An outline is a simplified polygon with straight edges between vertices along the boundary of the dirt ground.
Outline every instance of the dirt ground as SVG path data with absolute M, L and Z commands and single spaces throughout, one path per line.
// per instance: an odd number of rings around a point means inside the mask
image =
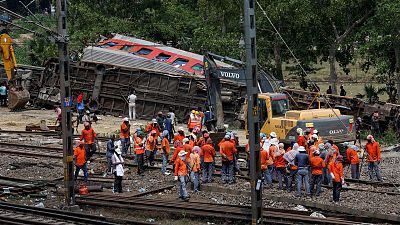
M 32 180 L 52 180 L 63 176 L 63 165 L 59 160 L 51 159 L 39 159 L 1 154 L 0 159 L 0 176 L 4 176 Z M 362 210 L 374 211 L 389 214 L 400 214 L 399 206 L 400 201 L 399 195 L 391 196 L 372 192 L 376 190 L 387 191 L 383 188 L 375 188 L 370 192 L 360 191 L 347 191 L 342 193 L 342 200 L 339 204 L 344 206 Z M 124 177 L 123 189 L 126 194 L 138 193 L 153 190 L 173 183 L 173 175 L 162 176 L 160 169 L 147 170 L 144 177 L 138 176 L 135 167 L 129 167 Z M 45 119 L 48 125 L 54 124 L 56 116 L 55 112 L 51 110 L 29 110 L 18 112 L 10 112 L 5 108 L 0 108 L 0 128 L 4 130 L 25 130 L 25 126 L 29 124 L 36 124 Z M 250 205 L 250 198 L 246 196 L 231 195 L 224 193 L 209 192 L 203 191 L 196 193 L 189 189 L 189 193 L 194 201 L 203 201 L 213 203 Z M 63 197 L 57 194 L 57 189 L 50 188 L 46 190 L 47 198 L 32 198 L 25 196 L 13 196 L 6 199 L 8 201 L 31 205 L 35 205 L 41 202 L 47 207 L 54 208 L 63 208 Z M 400 156 L 399 152 L 384 152 L 382 156 L 382 173 L 385 182 L 400 182 Z M 124 218 L 135 219 L 142 221 L 153 221 L 159 224 L 208 224 L 227 224 L 223 222 L 184 219 L 174 220 L 167 217 L 156 217 L 152 215 L 142 215 L 136 212 L 122 212 L 118 215 Z M 107 116 L 101 116 L 101 120 L 93 126 L 97 133 L 104 135 L 112 133 L 119 129 L 122 118 Z M 238 179 L 237 184 L 227 185 L 222 183 L 219 177 L 215 177 L 214 182 L 206 185 L 211 187 L 224 188 L 235 190 L 248 191 L 250 186 L 248 180 Z M 16 140 L 25 144 L 35 145 L 37 139 L 44 140 L 54 140 L 57 145 L 61 144 L 59 138 L 38 136 L 10 135 L 5 136 L 10 140 Z M 106 161 L 104 156 L 96 155 L 96 159 L 90 163 L 89 169 L 93 171 L 96 177 L 100 176 L 106 171 Z M 148 196 L 149 198 L 166 199 L 177 199 L 178 188 L 177 186 L 170 190 Z M 327 204 L 331 204 L 331 190 L 324 188 L 321 198 L 305 198 L 304 200 Z M 266 200 L 264 206 L 286 209 L 292 209 L 297 206 L 289 203 Z M 88 207 L 82 207 L 83 211 L 93 214 L 109 216 L 114 216 L 114 212 L 104 209 Z M 272 189 L 265 189 L 264 195 L 273 194 L 277 196 L 284 196 L 296 199 L 295 194 L 277 190 L 276 186 Z M 140 120 L 132 122 L 132 129 L 145 125 L 149 121 Z M 102 184 L 105 192 L 111 193 L 112 182 Z M 241 144 L 245 143 L 244 130 L 236 130 L 241 140 Z M 368 179 L 366 172 L 366 166 L 364 165 L 361 179 Z M 125 162 L 135 163 L 129 156 Z M 346 167 L 345 172 L 348 177 L 350 172 Z M 156 166 L 161 167 L 160 162 L 156 162 Z M 2 138 L 3 133 L 0 137 L 1 141 L 7 140 Z M 61 181 L 58 188 L 63 188 Z M 394 188 L 389 191 L 398 191 Z M 111 175 L 105 176 L 112 179 Z M 168 166 L 170 173 L 172 168 Z M 90 174 L 89 179 L 94 175 Z M 241 167 L 245 167 L 243 162 Z

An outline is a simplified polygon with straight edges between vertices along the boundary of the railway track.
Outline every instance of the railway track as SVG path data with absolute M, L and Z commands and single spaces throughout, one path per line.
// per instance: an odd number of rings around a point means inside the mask
M 249 206 L 214 204 L 193 201 L 185 202 L 177 200 L 164 200 L 148 199 L 132 197 L 126 197 L 120 196 L 116 197 L 112 195 L 90 194 L 91 195 L 77 197 L 77 203 L 81 205 L 88 205 L 98 207 L 108 207 L 157 212 L 170 213 L 179 216 L 191 216 L 205 218 L 215 218 L 227 220 L 238 220 L 247 221 L 251 220 L 251 210 Z M 357 218 L 361 221 L 347 220 L 343 218 L 332 217 L 328 217 L 322 220 L 318 218 L 311 217 L 307 214 L 289 210 L 282 210 L 266 208 L 263 213 L 264 223 L 283 224 L 303 223 L 308 224 L 359 224 L 363 220 L 367 221 L 367 218 Z
M 76 224 L 99 225 L 106 225 L 129 224 L 139 224 L 148 225 L 151 223 L 134 222 L 123 220 L 79 213 L 75 213 L 71 212 L 44 208 L 40 208 L 27 206 L 8 203 L 0 202 L 0 224 L 25 225 L 72 225 Z
M 32 157 L 43 157 L 61 159 L 63 158 L 62 148 L 55 148 L 39 146 L 34 146 L 24 145 L 9 143 L 0 143 L 0 153 L 23 156 Z

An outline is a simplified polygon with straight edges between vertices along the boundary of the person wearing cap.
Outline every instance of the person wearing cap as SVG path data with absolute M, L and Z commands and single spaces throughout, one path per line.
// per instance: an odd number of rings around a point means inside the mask
M 231 184 L 235 182 L 234 179 L 234 154 L 236 154 L 236 149 L 235 145 L 231 142 L 231 136 L 226 134 L 222 142 L 220 142 L 219 146 L 220 150 L 220 154 L 222 158 L 222 182 Z
M 163 155 L 162 156 L 163 160 L 162 163 L 162 167 L 161 171 L 163 175 L 166 175 L 166 169 L 170 152 L 170 146 L 168 138 L 169 134 L 170 133 L 166 130 L 164 130 L 162 134 L 162 139 L 161 146 Z
M 166 129 L 163 129 L 168 131 L 168 135 L 167 137 L 169 141 L 170 142 L 171 142 L 173 135 L 175 131 L 173 122 L 171 118 L 171 116 L 168 112 L 167 117 L 164 122 L 165 128 Z
M 122 181 L 124 173 L 124 167 L 123 169 L 124 160 L 122 156 L 122 145 L 119 143 L 118 143 L 114 152 L 114 154 L 112 157 L 113 172 L 115 177 L 114 182 L 114 187 L 113 192 L 116 193 L 122 193 Z
M 128 103 L 129 115 L 129 119 L 132 120 L 136 120 L 136 106 L 135 108 L 136 104 L 135 105 L 137 97 L 135 94 L 135 91 L 132 91 L 130 95 L 128 97 Z
M 135 137 L 134 138 L 134 145 L 137 162 L 138 166 L 137 170 L 137 174 L 143 176 L 144 168 L 144 157 L 145 149 L 143 141 L 143 132 L 139 131 L 141 132 L 137 132 Z
M 83 115 L 82 120 L 83 123 L 87 122 L 87 123 L 91 124 L 92 120 L 91 122 L 90 111 L 88 110 L 87 109 L 85 115 Z
M 85 144 L 84 144 L 86 152 L 86 160 L 89 161 L 92 156 L 96 151 L 96 149 L 95 140 L 97 135 L 94 130 L 87 121 L 86 123 L 85 121 L 84 126 L 85 128 L 81 131 L 80 140 L 81 142 L 83 139 Z
M 340 194 L 342 186 L 342 185 L 344 182 L 344 178 L 342 160 L 343 162 L 343 156 L 339 155 L 336 159 L 334 163 L 332 163 L 329 167 L 329 169 L 333 184 L 333 200 L 334 202 L 338 202 L 340 198 Z
M 314 193 L 314 186 L 316 186 L 316 190 L 315 194 L 317 197 L 320 196 L 321 190 L 322 179 L 323 169 L 325 166 L 324 160 L 320 157 L 320 153 L 318 149 L 317 149 L 313 151 L 313 156 L 310 160 L 311 171 L 310 188 L 310 192 L 312 196 Z
M 157 119 L 153 118 L 152 120 L 147 126 L 145 130 L 146 135 L 147 134 L 149 134 L 153 131 L 157 132 L 156 133 L 156 138 L 158 138 L 160 136 L 161 130 L 157 122 Z
M 131 126 L 129 122 L 129 118 L 127 117 L 126 116 L 123 120 L 122 124 L 120 126 L 120 138 L 122 145 L 122 154 L 124 157 L 127 153 L 130 145 L 130 128 Z
M 298 169 L 294 162 L 295 156 L 299 153 L 298 148 L 299 148 L 299 144 L 298 143 L 294 143 L 292 148 L 284 154 L 284 159 L 288 162 L 289 166 L 288 186 L 288 188 L 287 188 L 289 192 L 293 191 L 293 184 L 295 181 Z
M 278 141 L 276 132 L 271 132 L 270 135 L 270 140 L 275 139 L 276 139 L 279 144 L 279 139 Z
M 181 150 L 178 154 L 178 156 L 176 160 L 175 159 L 174 174 L 174 180 L 177 181 L 178 179 L 180 184 L 179 189 L 179 198 L 186 201 L 187 199 L 188 201 L 189 196 L 186 189 L 186 178 L 188 174 L 188 170 L 186 162 L 187 152 L 183 150 Z
M 295 157 L 294 161 L 296 166 L 298 167 L 297 178 L 297 189 L 296 196 L 299 197 L 302 195 L 302 190 L 303 184 L 304 184 L 307 196 L 308 195 L 310 195 L 309 178 L 309 167 L 310 163 L 309 160 L 309 156 L 306 151 L 306 149 L 302 146 L 298 147 L 299 152 Z
M 216 153 L 214 146 L 213 148 L 213 143 L 211 139 L 209 137 L 204 145 L 202 145 L 200 155 L 203 159 L 202 176 L 202 182 L 205 183 L 210 183 L 212 180 L 213 168 L 213 164 Z
M 314 142 L 315 148 L 314 150 L 317 149 L 319 144 L 323 143 L 322 140 L 321 142 L 322 138 L 320 139 L 320 137 L 316 134 L 314 133 L 312 136 L 312 138 Z M 313 153 L 314 152 L 311 152 L 311 156 Z
M 368 165 L 368 171 L 370 179 L 372 180 L 376 177 L 378 181 L 382 181 L 379 164 L 380 164 L 381 156 L 381 152 L 379 143 L 375 141 L 374 137 L 372 135 L 368 135 L 367 138 L 367 143 L 365 147 L 366 148 Z
M 317 149 L 315 142 L 315 141 L 316 140 L 312 139 L 307 141 L 307 145 L 306 150 L 310 158 L 314 157 L 313 156 L 313 152 Z
M 112 163 L 111 159 L 114 153 L 115 149 L 115 143 L 114 145 L 115 139 L 115 135 L 111 135 L 109 141 L 107 143 L 107 147 L 106 156 L 108 168 L 107 169 L 107 174 L 111 174 Z
M 273 157 L 274 157 L 274 164 L 277 174 L 278 181 L 279 185 L 278 188 L 279 190 L 283 190 L 283 181 L 285 184 L 287 190 L 288 188 L 288 181 L 286 171 L 286 163 L 284 157 L 285 152 L 283 143 L 279 143 L 278 146 L 278 151 L 276 151 Z
M 324 143 L 323 139 L 320 135 L 319 131 L 316 129 L 314 129 L 313 132 L 313 134 L 317 135 L 318 139 L 318 140 L 319 143 L 317 144 Z
M 74 160 L 75 168 L 74 179 L 77 180 L 77 178 L 81 169 L 83 170 L 84 176 L 84 182 L 87 182 L 88 178 L 88 173 L 86 155 L 86 151 L 84 148 L 84 143 L 81 141 L 79 141 L 78 145 L 74 150 Z
M 190 155 L 190 164 L 191 172 L 190 176 L 194 186 L 194 191 L 195 193 L 199 191 L 199 187 L 200 181 L 199 183 L 200 164 L 200 156 L 199 154 L 201 150 L 201 148 L 197 146 L 194 146 Z
M 147 162 L 152 166 L 154 165 L 154 158 L 156 149 L 157 139 L 157 134 L 155 130 L 151 131 L 147 138 L 146 143 L 146 152 L 145 150 Z
M 300 146 L 306 147 L 306 142 L 307 144 L 305 136 L 303 134 L 303 130 L 301 128 L 297 128 L 296 132 L 298 136 L 297 137 L 297 144 Z
M 179 133 L 175 135 L 173 140 L 174 144 L 176 141 L 180 141 L 183 145 L 183 139 L 185 138 L 184 129 L 183 127 L 179 127 L 178 132 Z
M 359 166 L 360 162 L 357 151 L 359 150 L 358 146 L 354 145 L 348 145 L 348 147 L 346 151 L 346 156 L 348 163 L 349 161 L 351 171 L 351 175 L 352 179 L 359 179 L 360 177 L 360 173 Z

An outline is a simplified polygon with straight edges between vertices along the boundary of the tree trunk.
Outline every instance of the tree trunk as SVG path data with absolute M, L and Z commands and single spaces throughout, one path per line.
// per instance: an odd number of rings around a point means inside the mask
M 337 94 L 337 81 L 336 62 L 336 54 L 337 46 L 334 42 L 334 44 L 332 44 L 329 50 L 329 55 L 330 73 L 329 81 L 332 88 L 332 92 L 333 94 Z
M 282 63 L 281 52 L 281 47 L 279 43 L 275 43 L 274 46 L 274 51 L 275 67 L 275 75 L 276 79 L 283 81 Z
M 395 60 L 395 77 L 397 85 L 397 101 L 400 102 L 400 46 L 399 42 L 395 42 L 394 44 Z

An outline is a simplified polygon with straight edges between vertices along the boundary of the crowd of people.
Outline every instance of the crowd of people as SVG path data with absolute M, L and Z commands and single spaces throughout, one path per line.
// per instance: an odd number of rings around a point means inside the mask
M 132 155 L 137 166 L 137 175 L 144 176 L 146 167 L 154 167 L 156 155 L 161 155 L 162 161 L 161 171 L 162 175 L 170 175 L 167 169 L 168 165 L 172 165 L 175 181 L 179 181 L 179 197 L 186 201 L 189 197 L 186 187 L 188 182 L 192 183 L 194 192 L 200 191 L 200 184 L 212 182 L 215 169 L 216 156 L 220 155 L 222 164 L 221 175 L 221 182 L 225 184 L 232 184 L 236 182 L 236 175 L 241 173 L 238 161 L 239 155 L 237 148 L 239 144 L 236 132 L 227 131 L 222 140 L 212 140 L 207 129 L 203 129 L 204 123 L 204 113 L 195 110 L 191 112 L 186 129 L 179 127 L 175 133 L 176 119 L 172 108 L 165 116 L 161 111 L 144 129 L 137 127 L 133 133 L 129 118 L 124 118 L 120 126 L 119 139 L 113 134 L 107 143 L 107 173 L 115 175 L 114 192 L 122 192 L 122 178 L 124 174 L 124 158 Z M 360 179 L 360 162 L 364 156 L 359 147 L 346 142 L 342 144 L 346 150 L 343 155 L 339 152 L 339 147 L 331 140 L 324 141 L 317 130 L 297 128 L 297 141 L 288 146 L 280 142 L 275 131 L 268 134 L 260 133 L 260 153 L 263 188 L 274 188 L 273 181 L 277 181 L 279 190 L 295 191 L 295 196 L 320 196 L 322 183 L 331 186 L 333 190 L 333 201 L 339 201 L 341 188 L 344 181 L 344 172 L 343 165 L 344 161 L 348 162 L 352 179 Z M 84 128 L 81 132 L 80 141 L 75 150 L 76 173 L 75 179 L 78 175 L 80 169 L 84 171 L 84 181 L 87 181 L 87 164 L 96 151 L 96 133 L 89 122 L 84 122 Z M 379 143 L 374 140 L 373 136 L 369 135 L 365 146 L 370 178 L 382 181 L 379 165 L 380 159 L 380 150 Z M 247 144 L 246 149 L 248 166 L 250 158 L 250 150 Z M 130 148 L 133 147 L 133 152 L 129 153 Z M 175 151 L 170 151 L 172 146 Z M 190 133 L 184 133 L 187 129 Z

